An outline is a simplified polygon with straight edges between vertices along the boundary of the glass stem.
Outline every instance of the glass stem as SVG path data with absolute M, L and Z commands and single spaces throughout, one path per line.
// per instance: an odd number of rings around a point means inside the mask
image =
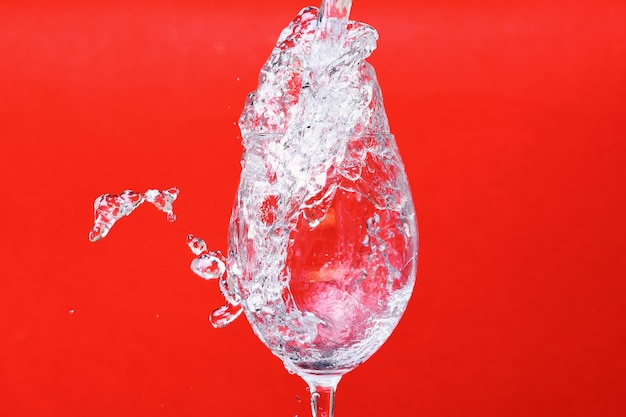
M 342 376 L 321 376 L 317 375 L 307 378 L 305 378 L 309 386 L 311 398 L 312 417 L 333 417 L 334 415 L 336 387 Z

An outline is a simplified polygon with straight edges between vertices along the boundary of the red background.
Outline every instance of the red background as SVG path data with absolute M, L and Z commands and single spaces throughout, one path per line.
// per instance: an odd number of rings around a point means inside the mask
M 188 271 L 192 256 L 184 241 L 189 231 L 205 238 L 210 248 L 225 250 L 230 206 L 237 186 L 241 148 L 236 123 L 247 93 L 255 88 L 257 74 L 281 30 L 307 1 L 185 2 L 114 1 L 49 3 L 30 1 L 0 4 L 0 173 L 2 181 L 0 212 L 0 415 L 10 416 L 306 416 L 309 411 L 304 383 L 289 374 L 252 333 L 244 318 L 221 330 L 211 329 L 206 316 L 222 302 L 215 282 L 205 282 Z M 369 60 L 377 69 L 391 125 L 408 170 L 421 226 L 420 265 L 414 296 L 396 332 L 374 357 L 344 378 L 338 390 L 337 416 L 625 416 L 626 362 L 626 226 L 625 212 L 626 154 L 626 5 L 620 1 L 542 2 L 355 0 L 351 17 L 374 25 L 380 32 L 379 48 Z M 93 200 L 100 194 L 174 186 L 181 189 L 174 224 L 148 205 L 118 223 L 108 237 L 95 244 L 88 242 Z

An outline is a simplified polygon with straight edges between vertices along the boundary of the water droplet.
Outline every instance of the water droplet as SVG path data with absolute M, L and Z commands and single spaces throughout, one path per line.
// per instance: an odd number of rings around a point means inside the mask
M 160 210 L 166 212 L 168 221 L 173 221 L 177 218 L 173 212 L 172 206 L 178 195 L 178 189 L 174 187 L 169 189 L 161 191 L 157 190 L 149 190 L 142 194 L 129 190 L 123 191 L 120 195 L 112 194 L 104 194 L 98 197 L 94 203 L 94 223 L 89 235 L 90 241 L 95 242 L 105 237 L 116 222 L 121 218 L 129 215 L 140 205 L 147 200 Z
M 219 285 L 220 291 L 226 300 L 228 302 L 232 304 L 240 304 L 240 299 L 239 295 L 233 292 L 230 287 L 225 274 L 219 279 Z
M 243 310 L 240 304 L 234 304 L 228 303 L 223 306 L 217 309 L 211 314 L 209 318 L 212 325 L 216 328 L 221 328 L 226 326 L 236 319 L 240 315 Z
M 75 309 L 71 309 L 67 312 L 71 315 L 73 315 L 75 313 Z
M 191 263 L 190 267 L 194 273 L 207 280 L 219 278 L 224 274 L 226 268 L 223 255 L 219 252 L 207 252 L 194 259 Z
M 188 234 L 186 241 L 188 246 L 192 252 L 196 255 L 200 255 L 207 252 L 207 246 L 204 240 L 196 237 L 192 234 Z
M 301 401 L 301 397 L 298 395 L 296 395 L 295 398 L 298 403 L 302 402 Z
M 143 202 L 143 196 L 128 190 L 119 195 L 111 194 L 104 194 L 98 197 L 94 203 L 94 224 L 88 238 L 93 242 L 97 241 L 106 236 L 116 221 L 123 217 L 128 215 Z
M 158 318 L 160 317 L 159 314 L 155 314 L 155 318 L 159 319 Z
M 166 190 L 161 191 L 154 189 L 147 190 L 144 194 L 145 199 L 151 203 L 160 210 L 166 213 L 168 221 L 173 221 L 177 218 L 173 212 L 173 208 L 172 206 L 178 195 L 179 191 L 175 186 Z

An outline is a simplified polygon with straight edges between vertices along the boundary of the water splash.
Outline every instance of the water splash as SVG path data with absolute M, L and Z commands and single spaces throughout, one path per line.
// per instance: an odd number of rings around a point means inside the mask
M 173 211 L 173 207 L 172 206 L 178 195 L 179 191 L 177 188 L 172 188 L 165 190 L 161 191 L 153 189 L 148 190 L 144 193 L 144 197 L 147 201 L 151 203 L 160 210 L 166 213 L 168 221 L 172 222 L 176 220 L 176 216 Z
M 270 56 L 262 68 L 257 89 L 249 94 L 239 122 L 244 148 L 241 177 L 230 225 L 227 280 L 241 300 L 247 317 L 257 335 L 292 370 L 350 369 L 367 359 L 388 337 L 405 308 L 413 288 L 416 267 L 417 233 L 414 208 L 404 168 L 390 130 L 374 68 L 365 60 L 375 48 L 378 35 L 372 26 L 348 20 L 351 1 L 325 1 L 321 11 L 314 7 L 304 8 L 282 32 Z
M 234 304 L 228 303 L 223 306 L 217 309 L 211 314 L 209 318 L 212 325 L 216 328 L 220 328 L 225 327 L 241 315 L 243 310 L 241 304 Z
M 217 280 L 226 302 L 209 316 L 212 326 L 225 327 L 244 311 L 256 334 L 282 360 L 290 372 L 333 369 L 344 372 L 365 361 L 387 339 L 405 308 L 413 287 L 417 257 L 417 232 L 413 204 L 404 169 L 388 124 L 374 68 L 365 61 L 375 48 L 378 34 L 371 26 L 348 20 L 351 0 L 325 1 L 321 11 L 314 7 L 304 8 L 281 34 L 260 75 L 257 89 L 249 94 L 239 122 L 244 148 L 240 185 L 231 218 L 227 256 L 208 250 L 205 240 L 189 235 L 186 242 L 195 257 L 190 263 L 191 271 L 206 280 Z M 174 188 L 165 191 L 149 190 L 142 194 L 126 191 L 119 195 L 103 195 L 94 202 L 95 222 L 89 238 L 94 242 L 106 236 L 115 222 L 147 201 L 166 213 L 169 221 L 176 219 L 171 207 L 179 192 Z
M 139 206 L 146 201 L 148 201 L 160 210 L 166 213 L 168 221 L 173 222 L 176 218 L 172 206 L 180 191 L 175 187 L 164 190 L 150 189 L 143 193 L 138 193 L 127 189 L 120 194 L 104 194 L 98 197 L 94 203 L 94 223 L 89 235 L 89 240 L 94 243 L 107 236 L 114 224 L 121 218 L 129 215 Z
M 226 269 L 223 257 L 220 252 L 207 252 L 203 253 L 192 261 L 190 267 L 194 273 L 207 280 L 221 278 Z
M 195 237 L 193 234 L 188 234 L 186 241 L 188 246 L 195 255 L 200 255 L 206 252 L 207 252 L 207 246 L 204 240 L 200 238 Z
M 226 304 L 213 311 L 209 317 L 211 324 L 216 328 L 221 328 L 226 326 L 236 319 L 242 313 L 242 307 L 239 302 L 237 297 L 230 289 L 226 274 L 226 259 L 219 251 L 215 252 L 207 250 L 206 242 L 202 239 L 191 234 L 189 234 L 186 239 L 188 247 L 197 257 L 191 261 L 190 267 L 193 272 L 206 280 L 219 279 L 220 290 L 226 300 Z

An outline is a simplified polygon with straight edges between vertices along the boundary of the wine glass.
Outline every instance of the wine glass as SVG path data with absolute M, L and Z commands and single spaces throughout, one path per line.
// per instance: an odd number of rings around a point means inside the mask
M 336 387 L 342 376 L 368 359 L 387 340 L 403 314 L 413 289 L 417 264 L 418 238 L 415 211 L 405 171 L 393 137 L 390 133 L 380 91 L 373 68 L 362 60 L 374 49 L 376 32 L 366 25 L 347 22 L 351 0 L 328 0 L 323 2 L 319 13 L 315 8 L 305 8 L 283 33 L 272 55 L 262 70 L 258 90 L 250 95 L 240 121 L 244 146 L 241 179 L 230 222 L 228 255 L 205 253 L 191 265 L 194 270 L 207 278 L 220 278 L 220 285 L 228 303 L 213 314 L 212 321 L 217 328 L 229 323 L 243 310 L 256 335 L 284 364 L 287 370 L 302 377 L 310 387 L 313 417 L 333 417 Z
M 229 281 L 237 290 L 244 311 L 256 334 L 271 351 L 283 361 L 287 370 L 302 377 L 310 387 L 313 417 L 333 417 L 335 389 L 342 376 L 369 358 L 389 337 L 405 309 L 413 288 L 417 257 L 417 230 L 413 205 L 402 165 L 390 134 L 373 134 L 368 136 L 350 138 L 354 142 L 368 142 L 370 151 L 358 179 L 352 180 L 340 174 L 329 178 L 327 187 L 275 231 L 270 225 L 276 226 L 278 213 L 272 201 L 283 197 L 266 196 L 259 212 L 260 218 L 249 218 L 251 205 L 239 198 L 235 205 L 231 221 Z M 242 176 L 242 189 L 249 190 L 249 181 L 259 180 Z

